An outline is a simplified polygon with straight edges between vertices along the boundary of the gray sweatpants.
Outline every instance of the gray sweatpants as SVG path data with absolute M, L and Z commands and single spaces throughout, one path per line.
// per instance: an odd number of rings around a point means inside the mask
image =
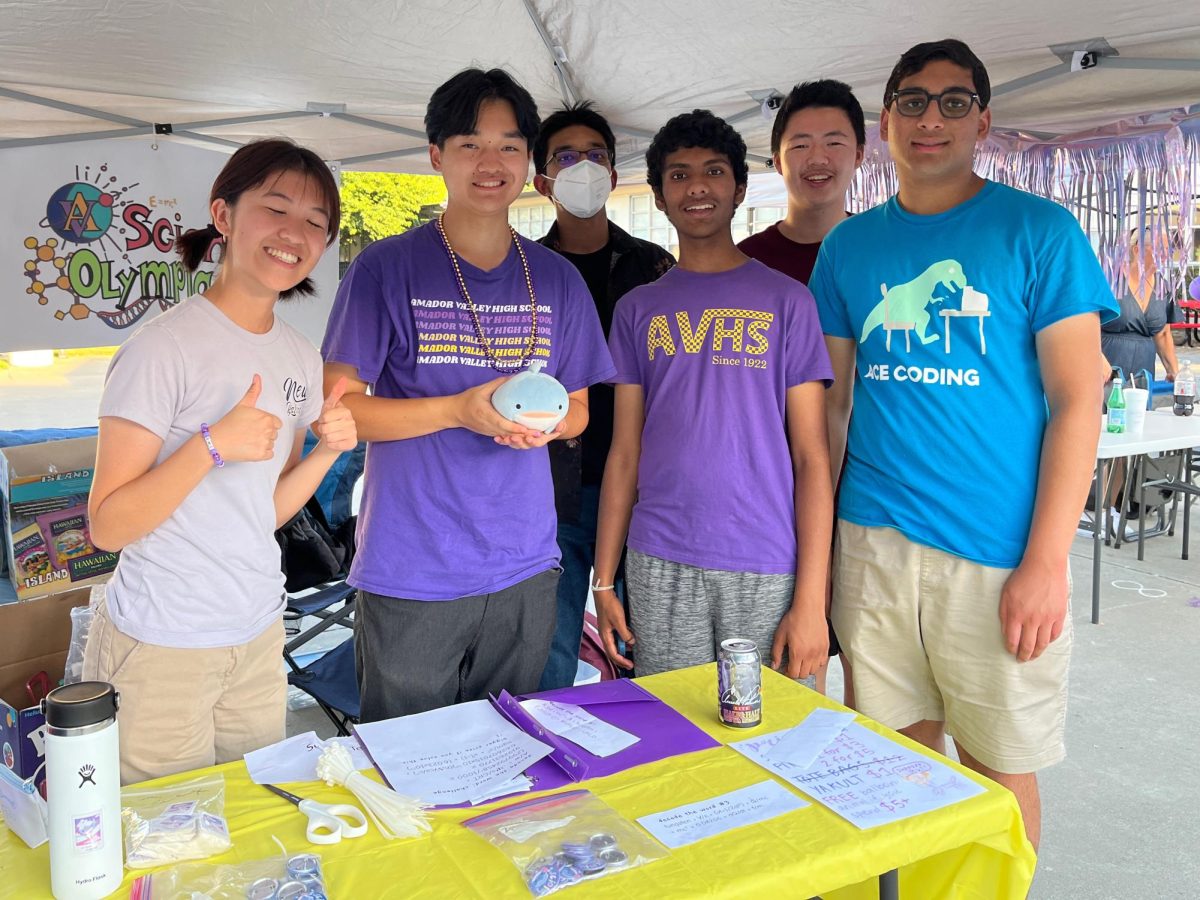
M 637 677 L 715 661 L 720 642 L 730 638 L 750 639 L 757 644 L 764 666 L 770 665 L 773 639 L 780 621 L 792 604 L 794 575 L 768 575 L 700 568 L 655 557 L 629 549 L 626 564 L 626 581 L 632 628 L 636 641 L 632 648 Z
M 556 623 L 556 596 L 560 570 L 556 568 L 537 574 L 499 592 L 444 601 L 427 601 L 397 598 L 360 591 L 355 610 L 355 656 L 361 699 L 361 721 L 367 722 L 420 712 L 455 703 L 483 699 L 504 689 L 515 695 L 537 691 Z

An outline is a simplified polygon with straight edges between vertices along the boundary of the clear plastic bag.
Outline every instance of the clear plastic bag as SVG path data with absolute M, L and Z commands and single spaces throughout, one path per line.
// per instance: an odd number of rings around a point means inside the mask
M 72 684 L 82 680 L 82 674 L 84 654 L 88 635 L 95 612 L 91 606 L 80 606 L 72 608 L 71 612 L 72 632 L 65 667 L 63 684 Z
M 501 850 L 518 869 L 527 887 L 534 896 L 544 896 L 579 882 L 626 870 L 668 856 L 666 848 L 587 790 L 577 790 L 513 804 L 470 819 L 462 823 Z
M 122 791 L 122 820 L 125 837 L 125 863 L 127 868 L 134 869 L 167 865 L 188 860 L 202 859 L 228 850 L 232 845 L 224 812 L 225 781 L 223 775 L 213 774 L 168 787 L 152 789 L 131 788 Z
M 130 894 L 131 900 L 241 900 L 326 900 L 329 894 L 324 882 L 320 855 L 309 852 L 288 855 L 281 846 L 281 854 L 270 858 L 229 864 L 188 863 L 141 876 L 132 885 Z

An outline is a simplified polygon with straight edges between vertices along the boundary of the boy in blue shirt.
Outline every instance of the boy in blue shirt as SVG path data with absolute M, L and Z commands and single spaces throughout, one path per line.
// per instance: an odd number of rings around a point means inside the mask
M 839 535 L 833 570 L 832 621 L 852 665 L 857 709 L 940 751 L 951 732 L 963 763 L 1010 788 L 1021 806 L 1028 836 L 1036 847 L 1041 831 L 1036 771 L 1062 759 L 1070 641 L 1068 552 L 1091 476 L 1100 420 L 1100 386 L 1095 365 L 1101 321 L 1116 310 L 1111 291 L 1078 223 L 1058 205 L 974 175 L 973 148 L 988 135 L 990 86 L 985 67 L 962 41 L 945 40 L 917 45 L 901 56 L 886 86 L 880 129 L 895 162 L 900 192 L 885 204 L 841 223 L 824 239 L 811 283 L 836 376 L 829 398 L 831 459 L 847 459 L 839 501 Z

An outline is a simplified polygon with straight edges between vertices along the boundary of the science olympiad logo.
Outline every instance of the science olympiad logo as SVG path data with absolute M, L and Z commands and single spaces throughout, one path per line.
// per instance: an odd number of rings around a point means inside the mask
M 173 246 L 176 237 L 184 231 L 177 199 L 151 195 L 143 201 L 128 197 L 140 185 L 137 181 L 120 187 L 117 176 L 108 174 L 108 164 L 102 164 L 93 175 L 90 166 L 76 167 L 75 180 L 65 183 L 48 197 L 45 217 L 37 226 L 52 234 L 26 236 L 22 244 L 32 254 L 24 263 L 24 273 L 30 283 L 26 290 L 40 306 L 52 308 L 56 320 L 83 320 L 93 315 L 113 329 L 131 328 L 156 303 L 163 312 L 188 296 L 205 291 L 212 278 L 212 271 L 187 272 L 175 256 Z

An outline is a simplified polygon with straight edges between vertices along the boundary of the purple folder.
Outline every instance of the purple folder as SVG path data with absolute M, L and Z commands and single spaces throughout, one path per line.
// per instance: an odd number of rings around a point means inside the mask
M 720 746 L 719 742 L 701 730 L 681 714 L 634 682 L 625 678 L 514 697 L 503 690 L 493 701 L 496 708 L 518 728 L 555 748 L 551 754 L 531 766 L 525 773 L 534 780 L 533 791 L 546 790 L 586 779 L 606 776 L 647 763 L 677 755 Z M 640 738 L 638 742 L 608 757 L 599 757 L 544 728 L 519 705 L 519 701 L 530 697 L 580 706 L 598 718 Z

